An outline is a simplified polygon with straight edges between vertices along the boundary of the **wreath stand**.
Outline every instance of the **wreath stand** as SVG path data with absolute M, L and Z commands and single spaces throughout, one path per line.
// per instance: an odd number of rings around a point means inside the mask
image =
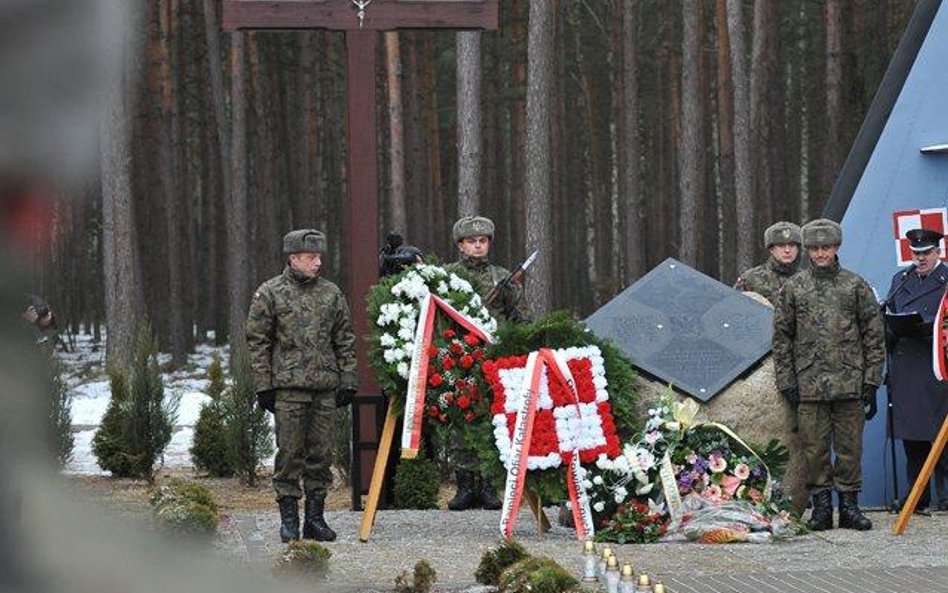
M 948 416 L 946 416 L 920 473 L 912 488 L 910 493 L 897 519 L 892 528 L 892 533 L 896 535 L 902 535 L 909 520 L 915 509 L 924 489 L 927 485 L 937 463 L 945 449 L 948 438 Z
M 359 532 L 359 540 L 364 543 L 368 541 L 376 517 L 378 504 L 383 484 L 389 456 L 395 435 L 395 429 L 397 418 L 389 406 L 380 439 L 379 445 L 376 455 L 370 486 L 362 516 Z M 542 508 L 539 497 L 533 491 L 527 491 L 523 496 L 537 521 L 538 531 L 541 534 L 550 530 L 552 525 Z

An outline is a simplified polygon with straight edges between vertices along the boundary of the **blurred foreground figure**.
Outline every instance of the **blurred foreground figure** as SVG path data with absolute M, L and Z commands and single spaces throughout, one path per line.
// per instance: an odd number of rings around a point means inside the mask
M 198 552 L 177 541 L 171 545 L 129 520 L 111 516 L 100 507 L 86 508 L 59 474 L 45 440 L 45 375 L 38 349 L 24 346 L 23 315 L 26 288 L 21 280 L 27 254 L 51 240 L 50 207 L 53 198 L 66 199 L 96 177 L 99 152 L 99 112 L 110 83 L 123 83 L 123 60 L 138 51 L 121 37 L 137 38 L 130 9 L 138 4 L 127 0 L 3 0 L 0 9 L 0 163 L 0 413 L 0 592 L 113 591 L 221 591 L 262 590 L 261 584 L 213 558 L 210 545 Z

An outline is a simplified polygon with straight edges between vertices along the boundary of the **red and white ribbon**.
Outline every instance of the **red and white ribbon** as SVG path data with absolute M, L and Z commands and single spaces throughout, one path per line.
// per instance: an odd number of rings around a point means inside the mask
M 581 419 L 582 415 L 575 383 L 565 360 L 558 353 L 545 348 L 529 354 L 525 369 L 521 405 L 517 412 L 508 461 L 507 474 L 500 525 L 501 535 L 506 538 L 511 538 L 517 520 L 527 473 L 527 463 L 543 368 L 546 367 L 553 378 L 568 386 Z M 567 481 L 577 538 L 583 540 L 593 535 L 594 529 L 588 498 L 583 483 L 579 449 L 577 445 L 569 457 L 568 464 Z
M 948 308 L 948 292 L 946 292 L 940 301 L 933 325 L 932 354 L 932 364 L 935 377 L 940 381 L 948 381 L 948 364 L 946 364 L 946 347 L 948 340 L 944 326 L 944 320 L 946 312 Z
M 421 446 L 421 440 L 430 356 L 429 351 L 434 332 L 436 314 L 440 311 L 464 329 L 489 344 L 493 342 L 493 337 L 464 314 L 460 313 L 444 300 L 429 292 L 421 301 L 418 320 L 415 331 L 414 348 L 412 355 L 404 410 L 402 440 L 402 458 L 415 458 Z

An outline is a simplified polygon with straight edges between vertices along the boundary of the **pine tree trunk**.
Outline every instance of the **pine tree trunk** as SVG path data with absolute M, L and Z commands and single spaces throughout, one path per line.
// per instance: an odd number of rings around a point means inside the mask
M 549 0 L 530 0 L 528 47 L 526 168 L 526 250 L 541 249 L 541 255 L 531 269 L 527 284 L 527 299 L 532 311 L 537 315 L 547 314 L 552 308 L 552 252 L 550 199 L 550 171 L 549 150 L 550 146 L 549 91 L 551 87 L 553 8 Z
M 229 320 L 229 332 L 232 345 L 243 341 L 243 327 L 249 303 L 249 277 L 247 264 L 250 259 L 247 228 L 248 224 L 246 163 L 246 109 L 244 33 L 236 32 L 232 34 L 231 51 L 232 154 L 231 167 L 232 190 L 227 203 L 227 245 Z
M 647 265 L 644 248 L 644 215 L 640 192 L 639 176 L 638 97 L 639 87 L 636 43 L 638 0 L 629 0 L 623 3 L 622 14 L 623 46 L 622 97 L 622 172 L 625 231 L 626 283 L 630 284 L 645 274 Z
M 720 171 L 721 221 L 720 267 L 719 272 L 720 280 L 729 284 L 735 280 L 738 272 L 736 268 L 737 231 L 736 227 L 737 215 L 735 195 L 735 162 L 733 113 L 734 109 L 733 84 L 727 17 L 727 0 L 716 0 L 715 20 L 717 45 L 717 103 L 718 159 Z
M 102 201 L 102 233 L 104 293 L 107 334 L 107 363 L 117 368 L 128 369 L 131 365 L 136 337 L 142 311 L 142 296 L 132 197 L 132 128 L 133 78 L 135 63 L 129 53 L 120 46 L 114 49 L 124 62 L 124 68 L 117 69 L 108 81 L 103 106 L 103 116 L 100 122 Z
M 476 31 L 457 32 L 456 46 L 457 50 L 457 78 L 458 132 L 457 137 L 458 159 L 458 216 L 472 215 L 481 212 L 481 182 L 483 150 L 481 100 L 481 33 Z
M 390 186 L 388 208 L 389 228 L 408 237 L 408 222 L 405 191 L 405 146 L 403 117 L 401 56 L 398 32 L 385 32 L 387 85 L 388 89 L 389 143 Z
M 682 4 L 683 22 L 682 103 L 681 119 L 682 139 L 680 154 L 679 184 L 681 196 L 679 215 L 680 232 L 679 259 L 694 268 L 698 263 L 698 249 L 701 244 L 700 204 L 703 179 L 701 160 L 703 128 L 699 82 L 699 71 L 701 59 L 699 41 L 700 4 L 687 1 Z
M 744 23 L 741 0 L 727 0 L 727 9 L 728 31 L 734 100 L 734 133 L 735 199 L 737 215 L 737 253 L 736 268 L 739 273 L 753 266 L 756 243 L 755 239 L 756 211 L 753 195 L 750 126 L 750 101 L 746 61 L 746 46 L 744 40 Z
M 825 122 L 826 122 L 824 147 L 825 151 L 822 161 L 822 193 L 827 196 L 831 192 L 839 166 L 841 123 L 842 81 L 841 58 L 842 49 L 841 30 L 841 6 L 839 0 L 827 0 L 824 7 L 825 39 Z

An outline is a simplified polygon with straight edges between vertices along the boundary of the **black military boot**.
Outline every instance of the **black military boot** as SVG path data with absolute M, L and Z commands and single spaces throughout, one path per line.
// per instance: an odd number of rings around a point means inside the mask
M 280 535 L 281 541 L 284 543 L 295 540 L 299 540 L 300 536 L 299 527 L 300 519 L 299 515 L 298 500 L 292 497 L 285 496 L 278 499 L 281 520 Z
M 480 495 L 482 508 L 486 510 L 499 510 L 502 506 L 502 502 L 498 497 L 491 481 L 482 476 L 480 478 L 481 486 Z
M 833 528 L 833 511 L 831 490 L 825 490 L 812 495 L 813 507 L 810 519 L 807 522 L 807 527 L 812 531 L 819 531 L 828 530 Z
M 858 505 L 858 492 L 838 492 L 839 500 L 839 518 L 838 527 L 843 528 L 853 529 L 861 531 L 872 529 L 872 522 L 862 514 Z
M 449 510 L 455 511 L 466 510 L 474 507 L 477 501 L 477 495 L 475 489 L 473 472 L 465 470 L 456 470 L 457 490 L 456 494 L 448 503 Z
M 325 494 L 312 493 L 307 495 L 305 502 L 305 509 L 303 529 L 303 538 L 318 541 L 334 541 L 337 536 L 324 520 L 324 514 Z

